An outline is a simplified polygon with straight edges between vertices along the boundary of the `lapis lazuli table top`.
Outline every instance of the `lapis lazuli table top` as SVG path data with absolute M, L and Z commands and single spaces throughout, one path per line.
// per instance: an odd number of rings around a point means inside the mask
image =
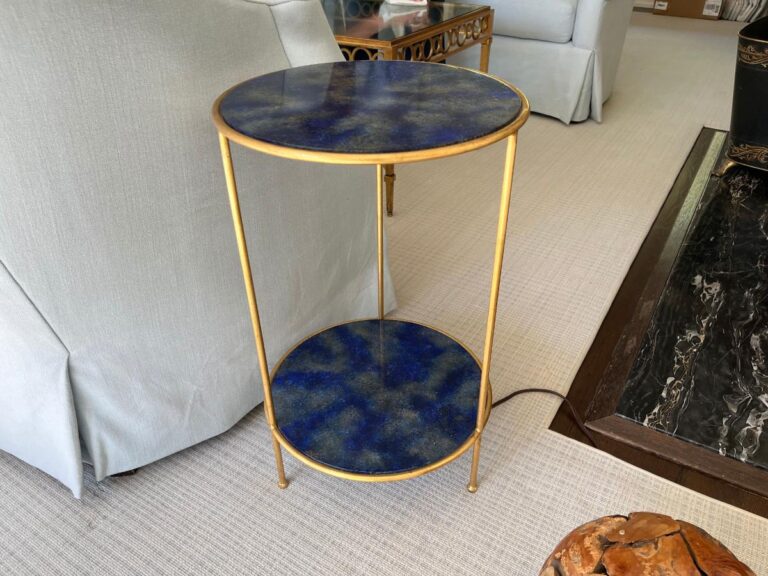
M 492 78 L 469 70 L 438 64 L 401 61 L 353 61 L 312 65 L 279 71 L 251 79 L 235 87 L 220 102 L 219 111 L 224 122 L 237 132 L 254 139 L 290 148 L 349 154 L 404 152 L 442 147 L 477 139 L 502 129 L 516 120 L 524 109 L 520 96 L 508 86 Z
M 326 330 L 304 341 L 285 358 L 272 379 L 272 394 L 278 429 L 293 446 L 313 460 L 344 471 L 366 474 L 385 474 L 411 471 L 433 463 L 455 452 L 472 434 L 476 425 L 480 377 L 479 365 L 466 349 L 446 335 L 418 324 L 392 320 L 368 320 L 349 323 Z

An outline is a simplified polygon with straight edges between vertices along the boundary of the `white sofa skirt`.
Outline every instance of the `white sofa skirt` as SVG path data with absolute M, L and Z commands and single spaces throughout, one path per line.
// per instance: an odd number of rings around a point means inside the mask
M 572 42 L 559 43 L 495 35 L 491 47 L 489 72 L 511 82 L 523 91 L 530 101 L 531 111 L 557 118 L 566 124 L 586 120 L 590 115 L 590 104 L 594 71 L 594 51 L 574 46 Z M 476 69 L 479 61 L 479 47 L 473 47 L 452 57 L 449 63 Z

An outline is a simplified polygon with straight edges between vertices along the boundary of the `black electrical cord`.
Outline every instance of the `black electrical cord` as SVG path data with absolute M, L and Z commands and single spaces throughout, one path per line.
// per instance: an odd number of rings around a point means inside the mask
M 597 447 L 596 441 L 584 424 L 578 415 L 574 407 L 568 398 L 558 392 L 549 389 L 541 388 L 527 388 L 515 391 L 494 402 L 491 407 L 495 408 L 501 405 L 516 396 L 527 393 L 543 393 L 556 396 L 565 402 L 570 410 L 573 419 L 576 424 L 584 435 L 586 436 L 593 447 Z

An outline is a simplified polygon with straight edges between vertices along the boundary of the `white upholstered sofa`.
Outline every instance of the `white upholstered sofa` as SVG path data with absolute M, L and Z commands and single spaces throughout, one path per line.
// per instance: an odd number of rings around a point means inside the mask
M 597 121 L 602 121 L 602 106 L 611 94 L 633 5 L 633 0 L 482 0 L 482 4 L 491 5 L 494 9 L 494 36 L 492 44 L 489 71 L 510 81 L 519 87 L 528 97 L 533 111 L 557 118 L 566 123 L 582 121 L 590 117 Z M 455 64 L 475 67 L 479 57 L 476 48 L 462 52 L 450 61 Z
M 236 82 L 281 68 L 342 58 L 317 0 L 101 0 L 5 0 L 0 3 L 0 371 L 0 448 L 56 477 L 78 496 L 83 488 L 83 461 L 93 463 L 96 479 L 141 466 L 227 430 L 263 399 L 216 133 L 209 114 L 215 97 Z M 269 359 L 272 363 L 297 340 L 321 327 L 376 314 L 375 178 L 373 169 L 305 164 L 270 158 L 232 146 Z

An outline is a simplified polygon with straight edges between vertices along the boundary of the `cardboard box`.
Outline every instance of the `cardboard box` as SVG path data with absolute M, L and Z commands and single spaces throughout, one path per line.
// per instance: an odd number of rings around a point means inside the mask
M 719 19 L 723 8 L 724 0 L 655 0 L 653 13 L 657 14 L 682 17 L 710 19 L 714 20 Z

